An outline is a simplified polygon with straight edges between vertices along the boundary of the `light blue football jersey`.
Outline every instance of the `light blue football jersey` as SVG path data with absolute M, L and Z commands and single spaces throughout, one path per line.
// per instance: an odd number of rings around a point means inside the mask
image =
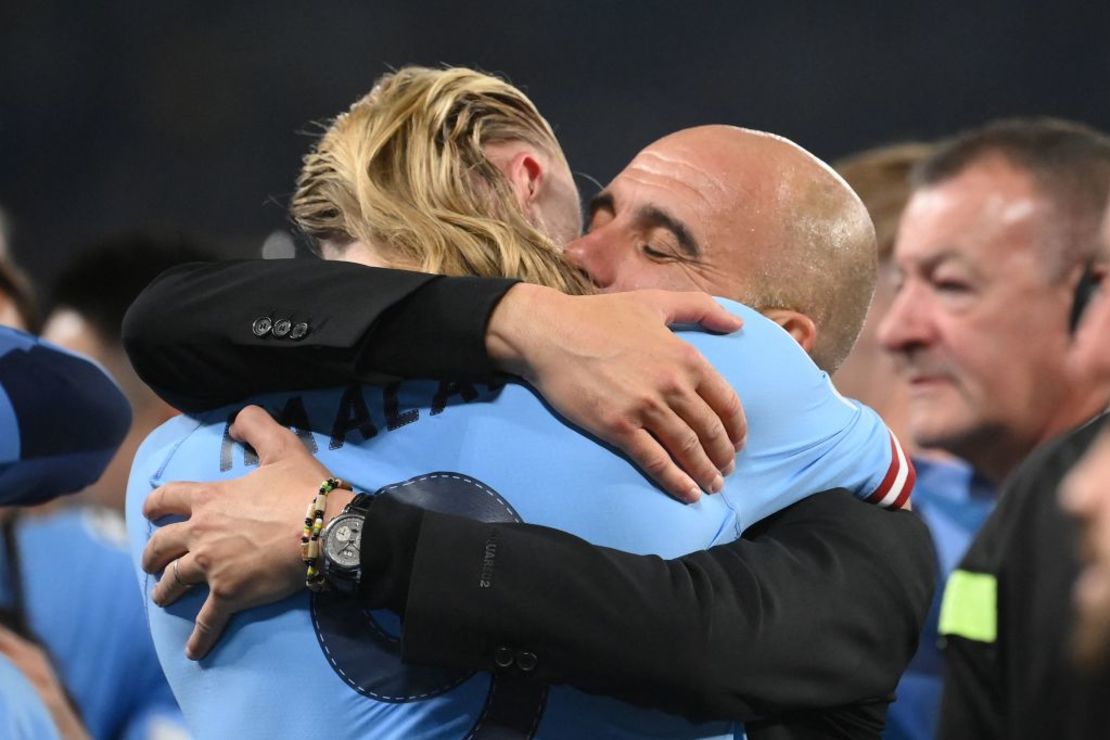
M 54 740 L 60 738 L 57 728 L 38 694 L 25 677 L 4 655 L 0 654 L 0 736 L 9 740 Z
M 88 507 L 72 507 L 48 514 L 22 517 L 16 529 L 27 618 L 32 630 L 53 657 L 59 677 L 72 695 L 86 727 L 94 738 L 129 740 L 150 740 L 186 737 L 184 722 L 161 670 L 146 627 L 145 600 L 132 581 L 123 521 L 116 512 Z M 11 583 L 0 575 L 0 605 L 11 605 Z M 7 574 L 10 568 L 0 552 L 0 574 Z
M 520 521 L 560 528 L 599 545 L 670 558 L 735 539 L 748 525 L 815 492 L 845 486 L 863 498 L 898 503 L 912 480 L 906 460 L 877 414 L 839 396 L 826 377 L 783 329 L 745 306 L 721 301 L 746 321 L 742 332 L 721 337 L 695 331 L 683 333 L 740 393 L 749 421 L 749 439 L 722 494 L 684 506 L 652 486 L 631 462 L 556 417 L 529 387 L 512 384 L 499 388 L 452 383 L 410 382 L 383 388 L 359 387 L 275 395 L 253 399 L 294 430 L 327 468 L 362 491 L 390 493 L 435 509 L 492 521 Z M 545 696 L 523 696 L 490 675 L 403 665 L 398 659 L 398 624 L 385 613 L 370 613 L 339 596 L 301 593 L 280 603 L 235 616 L 214 652 L 197 664 L 186 660 L 182 650 L 207 591 L 197 587 L 169 609 L 149 608 L 150 627 L 164 669 L 192 729 L 202 738 L 312 737 L 323 723 L 330 738 L 485 738 L 489 719 L 506 710 L 506 696 L 522 724 L 521 737 L 734 737 L 731 723 L 693 724 L 682 718 L 556 685 Z M 141 517 L 142 503 L 154 487 L 174 480 L 215 481 L 250 473 L 257 460 L 226 434 L 232 407 L 193 418 L 178 417 L 155 431 L 138 452 L 128 491 L 128 527 L 133 557 L 144 593 L 155 583 L 138 568 L 140 555 L 155 525 Z

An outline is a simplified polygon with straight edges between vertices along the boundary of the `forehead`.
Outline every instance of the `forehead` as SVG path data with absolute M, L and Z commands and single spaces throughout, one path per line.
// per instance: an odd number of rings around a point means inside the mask
M 1031 175 L 1000 161 L 989 160 L 971 165 L 955 177 L 917 190 L 908 204 L 901 221 L 895 246 L 895 257 L 899 264 L 931 260 L 942 254 L 956 256 L 973 263 L 999 261 L 1015 256 L 1031 253 L 1038 230 L 1048 215 L 1049 203 L 1036 191 Z
M 42 337 L 47 340 L 67 349 L 85 354 L 102 361 L 107 351 L 105 344 L 99 338 L 99 332 L 79 313 L 67 307 L 61 307 L 51 313 L 43 328 Z
M 730 228 L 740 213 L 741 196 L 739 178 L 722 163 L 709 161 L 699 152 L 689 147 L 678 145 L 663 146 L 655 145 L 639 153 L 627 167 L 617 175 L 604 191 L 613 197 L 615 208 L 619 211 L 633 210 L 645 207 L 655 207 L 682 221 L 699 240 L 711 244 Z

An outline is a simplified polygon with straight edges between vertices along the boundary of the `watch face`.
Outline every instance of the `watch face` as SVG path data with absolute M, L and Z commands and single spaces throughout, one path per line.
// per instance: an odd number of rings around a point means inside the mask
M 360 556 L 361 528 L 363 523 L 361 517 L 357 515 L 341 515 L 340 519 L 336 520 L 330 530 L 325 543 L 325 556 L 340 569 L 357 568 L 360 563 Z

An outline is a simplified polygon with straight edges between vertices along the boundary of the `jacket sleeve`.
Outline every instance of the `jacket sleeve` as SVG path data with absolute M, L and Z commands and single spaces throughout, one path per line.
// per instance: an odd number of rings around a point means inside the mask
M 123 320 L 124 345 L 139 376 L 169 402 L 184 411 L 201 411 L 265 392 L 331 386 L 353 381 L 379 383 L 404 378 L 490 379 L 497 374 L 485 354 L 485 328 L 493 308 L 515 282 L 510 280 L 446 277 L 313 259 L 232 261 L 181 265 L 162 274 L 139 296 Z
M 757 524 L 741 540 L 670 561 L 597 547 L 565 533 L 534 525 L 489 524 L 426 512 L 392 501 L 374 502 L 363 537 L 388 551 L 364 555 L 364 571 L 381 574 L 365 593 L 369 603 L 404 609 L 403 657 L 408 661 L 501 672 L 494 654 L 525 651 L 538 657 L 532 675 L 545 682 L 561 683 L 698 718 L 747 720 L 789 712 L 888 699 L 916 647 L 935 583 L 934 555 L 926 527 L 913 513 L 884 511 L 839 490 L 812 496 Z

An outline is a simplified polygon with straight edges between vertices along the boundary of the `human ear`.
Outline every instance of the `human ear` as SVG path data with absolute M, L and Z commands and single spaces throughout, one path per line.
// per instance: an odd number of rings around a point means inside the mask
M 523 209 L 535 202 L 544 178 L 544 167 L 535 154 L 529 151 L 523 151 L 518 153 L 510 160 L 506 174 L 517 198 Z
M 765 316 L 778 324 L 792 336 L 795 340 L 807 353 L 811 355 L 816 343 L 818 331 L 816 326 L 812 319 L 803 313 L 789 309 L 779 309 L 775 308 L 763 312 Z

